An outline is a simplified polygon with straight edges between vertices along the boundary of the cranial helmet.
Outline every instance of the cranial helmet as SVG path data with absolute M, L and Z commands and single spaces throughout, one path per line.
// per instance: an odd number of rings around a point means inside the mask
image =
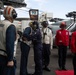
M 36 20 L 35 22 L 34 20 L 33 25 L 38 25 L 39 24 Z
M 45 27 L 48 26 L 48 22 L 46 21 L 44 21 L 40 24 Z
M 43 25 L 48 25 L 48 22 L 47 21 L 43 21 L 42 24 Z
M 61 22 L 60 27 L 60 28 L 65 27 L 66 27 L 66 23 L 65 22 Z
M 35 21 L 34 20 L 33 25 L 37 30 L 39 28 L 39 24 L 38 21 Z
M 4 14 L 3 12 L 4 17 L 11 17 L 15 19 L 17 16 L 17 14 L 15 10 L 12 6 L 7 6 L 4 10 Z

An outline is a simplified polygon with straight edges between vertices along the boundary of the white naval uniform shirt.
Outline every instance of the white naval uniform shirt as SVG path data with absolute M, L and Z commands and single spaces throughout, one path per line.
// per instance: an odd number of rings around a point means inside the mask
M 42 43 L 49 44 L 51 45 L 51 50 L 53 46 L 53 40 L 52 33 L 51 28 L 50 30 L 47 26 L 46 28 L 42 28 L 41 33 L 42 33 Z M 45 36 L 43 40 L 43 37 L 44 36 L 43 33 L 44 33 L 48 34 L 46 35 Z

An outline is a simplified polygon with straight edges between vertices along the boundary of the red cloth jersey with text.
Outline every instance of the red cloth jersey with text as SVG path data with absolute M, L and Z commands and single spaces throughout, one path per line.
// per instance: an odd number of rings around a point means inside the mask
M 69 31 L 64 29 L 61 29 L 56 32 L 55 41 L 57 46 L 61 45 L 68 46 L 69 44 Z
M 70 45 L 72 53 L 76 53 L 76 31 L 72 33 L 71 41 Z

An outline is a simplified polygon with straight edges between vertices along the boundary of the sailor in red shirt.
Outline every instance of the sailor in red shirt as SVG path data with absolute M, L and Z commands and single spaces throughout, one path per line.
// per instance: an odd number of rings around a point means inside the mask
M 76 75 L 76 31 L 72 33 L 71 41 L 71 45 L 70 46 L 72 47 L 70 47 L 73 54 L 73 65 L 74 71 L 74 75 Z
M 56 44 L 58 47 L 58 53 L 59 57 L 58 58 L 58 62 L 60 70 L 67 70 L 65 69 L 66 57 L 67 51 L 67 47 L 69 44 L 69 31 L 68 31 L 64 28 L 66 28 L 66 23 L 64 22 L 63 21 L 60 25 L 61 30 L 60 28 L 56 33 L 56 37 L 55 38 Z

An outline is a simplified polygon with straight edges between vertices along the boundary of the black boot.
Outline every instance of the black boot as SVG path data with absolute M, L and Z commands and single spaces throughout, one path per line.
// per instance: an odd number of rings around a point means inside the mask
M 62 67 L 62 70 L 68 71 L 67 70 L 65 67 Z
M 46 67 L 45 67 L 42 69 L 50 72 L 51 71 L 50 68 Z

